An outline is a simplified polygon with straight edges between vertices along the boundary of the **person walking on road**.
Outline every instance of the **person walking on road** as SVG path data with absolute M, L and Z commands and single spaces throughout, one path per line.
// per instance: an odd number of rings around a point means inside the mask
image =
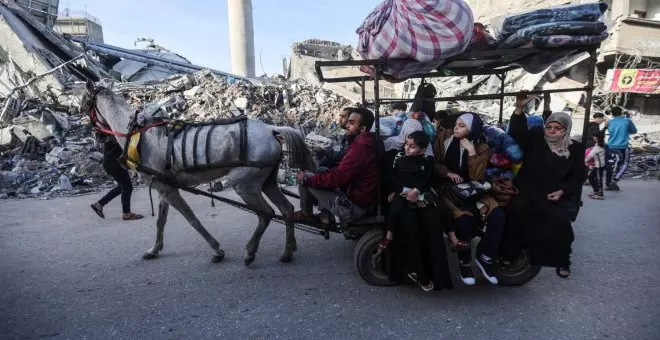
M 613 118 L 606 122 L 609 138 L 607 143 L 608 149 L 608 156 L 606 172 L 606 186 L 605 190 L 612 191 L 619 191 L 618 182 L 626 172 L 630 158 L 631 152 L 629 145 L 630 135 L 637 133 L 637 129 L 634 123 L 630 119 L 623 116 L 623 108 L 616 106 L 611 109 Z
M 133 188 L 128 170 L 121 166 L 118 159 L 122 154 L 122 150 L 117 141 L 113 138 L 108 138 L 104 144 L 104 149 L 103 166 L 105 170 L 118 184 L 98 201 L 90 205 L 92 209 L 100 218 L 105 218 L 102 208 L 116 197 L 121 195 L 122 215 L 122 220 L 132 220 L 143 219 L 142 215 L 131 212 L 130 203 Z

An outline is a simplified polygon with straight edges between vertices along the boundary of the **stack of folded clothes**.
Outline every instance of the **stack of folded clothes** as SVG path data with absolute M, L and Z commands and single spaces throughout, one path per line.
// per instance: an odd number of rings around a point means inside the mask
M 593 45 L 601 42 L 608 37 L 607 28 L 605 24 L 599 20 L 608 8 L 606 3 L 590 3 L 579 5 L 543 9 L 508 17 L 504 21 L 500 35 L 498 48 L 540 47 L 545 48 Z

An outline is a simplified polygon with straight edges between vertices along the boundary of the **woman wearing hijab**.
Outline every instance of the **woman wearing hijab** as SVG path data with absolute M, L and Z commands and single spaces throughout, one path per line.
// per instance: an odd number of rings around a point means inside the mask
M 585 180 L 584 149 L 582 144 L 570 139 L 572 120 L 568 114 L 561 112 L 551 114 L 546 120 L 543 128 L 535 128 L 528 130 L 522 108 L 529 99 L 523 96 L 516 99 L 516 108 L 510 122 L 511 126 L 510 134 L 522 148 L 524 155 L 522 167 L 514 181 L 520 192 L 518 196 L 514 197 L 509 208 L 509 218 L 502 254 L 505 264 L 518 258 L 522 249 L 527 249 L 531 264 L 555 267 L 557 275 L 563 278 L 570 276 L 570 263 L 571 245 L 574 239 L 570 213 L 571 201 L 575 195 L 579 195 L 582 184 Z
M 475 278 L 471 266 L 472 255 L 469 247 L 470 241 L 475 235 L 476 227 L 481 225 L 485 222 L 488 226 L 486 232 L 478 248 L 476 264 L 491 284 L 498 284 L 493 265 L 499 254 L 499 247 L 506 218 L 503 210 L 495 200 L 489 196 L 482 196 L 476 203 L 456 201 L 449 194 L 445 201 L 451 208 L 454 218 L 454 225 L 448 230 L 448 234 L 455 233 L 457 239 L 452 239 L 452 247 L 460 252 L 458 254 L 462 281 L 467 285 L 475 285 Z M 442 187 L 451 186 L 461 183 L 475 181 L 480 182 L 484 180 L 489 158 L 489 149 L 483 134 L 483 122 L 477 114 L 469 112 L 461 115 L 457 119 L 453 130 L 445 129 L 440 125 L 434 147 L 435 153 L 435 174 L 440 179 L 444 179 L 444 183 L 440 183 Z

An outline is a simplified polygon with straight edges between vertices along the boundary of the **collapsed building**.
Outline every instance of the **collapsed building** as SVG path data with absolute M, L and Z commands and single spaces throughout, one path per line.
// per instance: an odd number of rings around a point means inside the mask
M 281 78 L 246 78 L 192 64 L 184 57 L 155 44 L 152 39 L 139 39 L 149 44 L 144 49 L 130 50 L 75 36 L 62 35 L 34 19 L 25 9 L 11 0 L 0 0 L 0 88 L 0 198 L 48 197 L 77 194 L 98 190 L 112 184 L 100 165 L 102 155 L 100 147 L 94 139 L 88 117 L 79 111 L 81 87 L 84 81 L 105 79 L 104 83 L 118 93 L 125 95 L 131 105 L 148 113 L 158 112 L 170 118 L 186 121 L 207 121 L 229 116 L 232 108 L 238 108 L 250 117 L 271 124 L 293 126 L 307 132 L 314 131 L 321 134 L 331 125 L 335 114 L 340 108 L 354 103 L 333 91 L 309 84 L 302 80 L 288 80 Z

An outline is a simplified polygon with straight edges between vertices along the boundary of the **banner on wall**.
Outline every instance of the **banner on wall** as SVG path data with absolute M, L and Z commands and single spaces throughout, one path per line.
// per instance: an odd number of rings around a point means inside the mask
M 650 94 L 660 94 L 660 70 L 654 69 L 615 69 L 611 70 L 608 70 L 607 80 L 611 82 L 609 87 L 609 91 L 614 92 L 628 92 Z

